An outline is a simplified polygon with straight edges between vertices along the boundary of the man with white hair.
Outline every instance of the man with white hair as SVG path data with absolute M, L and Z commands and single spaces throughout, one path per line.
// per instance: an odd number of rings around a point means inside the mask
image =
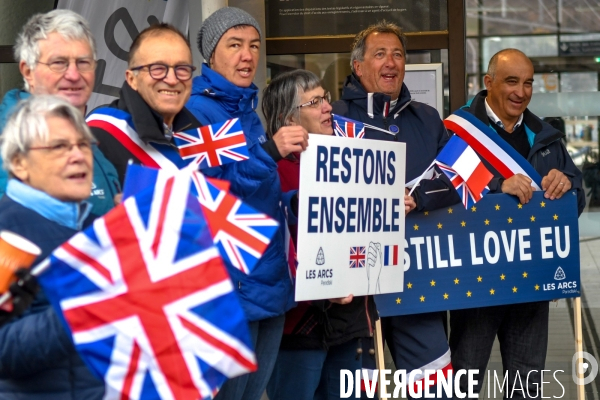
M 0 105 L 0 129 L 4 128 L 6 121 L 19 101 L 25 99 L 31 95 L 48 94 L 60 96 L 66 100 L 84 115 L 87 102 L 91 96 L 95 79 L 96 55 L 94 38 L 86 20 L 78 14 L 69 10 L 54 10 L 47 13 L 34 15 L 23 27 L 17 38 L 14 50 L 14 55 L 24 80 L 24 89 L 13 89 L 6 94 Z M 102 215 L 114 207 L 114 197 L 120 190 L 119 184 L 115 168 L 106 159 L 98 148 L 94 145 L 94 174 L 90 202 L 93 206 L 92 212 L 97 215 Z M 0 169 L 0 195 L 5 193 L 7 181 L 7 172 Z

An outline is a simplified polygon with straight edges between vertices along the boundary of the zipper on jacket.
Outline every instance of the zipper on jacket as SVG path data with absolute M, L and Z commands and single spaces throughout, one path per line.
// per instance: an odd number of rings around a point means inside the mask
M 370 336 L 373 337 L 373 329 L 370 316 L 369 317 L 368 301 L 368 297 L 370 296 L 365 296 L 365 311 L 367 319 L 369 330 Z

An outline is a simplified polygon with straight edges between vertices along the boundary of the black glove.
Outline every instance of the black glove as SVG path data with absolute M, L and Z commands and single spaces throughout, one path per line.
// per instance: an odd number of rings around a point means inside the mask
M 39 286 L 35 277 L 30 273 L 29 269 L 21 268 L 14 273 L 18 280 L 11 284 L 9 290 L 12 297 L 13 310 L 9 312 L 0 309 L 0 325 L 4 324 L 14 317 L 19 315 L 25 311 L 30 306 L 39 290 Z

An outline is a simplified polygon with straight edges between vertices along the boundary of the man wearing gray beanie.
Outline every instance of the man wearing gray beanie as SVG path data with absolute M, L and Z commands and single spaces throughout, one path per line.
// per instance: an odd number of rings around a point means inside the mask
M 283 331 L 285 312 L 294 306 L 293 287 L 289 274 L 284 245 L 284 228 L 286 224 L 281 204 L 288 206 L 298 201 L 294 193 L 282 193 L 276 162 L 292 152 L 302 152 L 308 144 L 308 133 L 300 126 L 285 126 L 275 133 L 272 140 L 268 140 L 255 109 L 258 104 L 258 89 L 253 83 L 258 63 L 261 43 L 261 30 L 256 20 L 242 9 L 227 7 L 218 10 L 205 20 L 198 34 L 198 48 L 207 62 L 202 65 L 202 75 L 194 78 L 191 96 L 185 107 L 205 126 L 233 118 L 239 118 L 247 141 L 250 156 L 248 160 L 202 170 L 206 175 L 226 180 L 231 183 L 231 191 L 251 206 L 280 221 L 280 229 L 252 272 L 248 276 L 231 265 L 227 267 L 248 320 L 258 364 L 257 372 L 235 378 L 226 382 L 217 395 L 217 400 L 260 400 L 270 378 L 276 359 Z M 295 219 L 293 207 L 286 207 L 288 216 Z

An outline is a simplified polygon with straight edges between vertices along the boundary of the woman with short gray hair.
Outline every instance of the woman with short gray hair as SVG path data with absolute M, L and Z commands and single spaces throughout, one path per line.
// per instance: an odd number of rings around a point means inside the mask
M 41 254 L 34 263 L 39 262 L 80 230 L 91 223 L 90 211 L 91 205 L 85 201 L 89 196 L 92 185 L 92 148 L 93 138 L 79 110 L 62 98 L 40 94 L 20 103 L 10 118 L 2 134 L 1 152 L 10 177 L 5 195 L 0 200 L 0 230 L 9 230 L 40 246 Z M 104 383 L 92 375 L 75 350 L 72 339 L 41 290 L 35 297 L 31 306 L 21 317 L 15 317 L 0 328 L 0 397 L 4 400 L 32 400 L 51 399 L 55 400 L 102 399 L 104 394 Z
M 350 295 L 346 298 L 307 302 L 300 302 L 297 307 L 287 312 L 283 335 L 276 364 L 267 388 L 269 399 L 289 399 L 306 400 L 339 398 L 340 369 L 356 370 L 361 368 L 361 337 L 369 337 L 375 315 L 373 300 Z M 267 123 L 267 134 L 271 136 L 283 126 L 300 125 L 310 133 L 333 135 L 330 95 L 322 86 L 320 79 L 312 72 L 304 70 L 295 70 L 279 75 L 273 79 L 263 94 L 262 107 Z M 300 154 L 293 153 L 277 163 L 283 192 L 299 189 Z M 295 243 L 297 239 L 297 225 L 290 225 L 290 231 Z

